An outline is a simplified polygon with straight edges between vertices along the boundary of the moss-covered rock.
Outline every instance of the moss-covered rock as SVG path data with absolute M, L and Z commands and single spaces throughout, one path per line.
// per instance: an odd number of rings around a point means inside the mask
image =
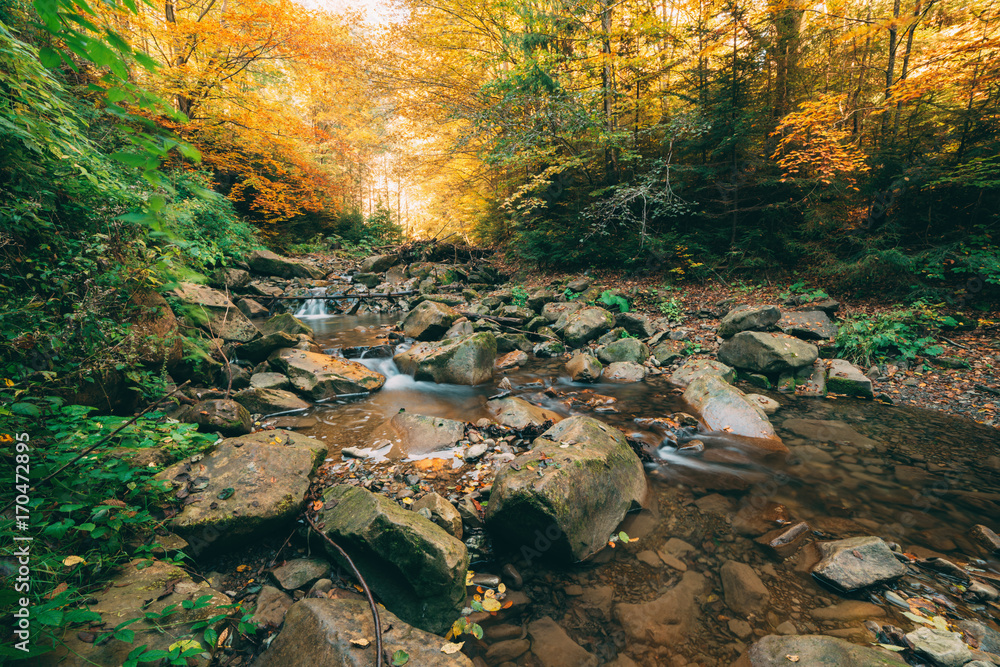
M 444 632 L 458 617 L 465 600 L 465 578 L 468 565 L 468 553 L 463 543 L 420 514 L 402 508 L 390 499 L 372 493 L 362 488 L 337 484 L 324 493 L 325 506 L 318 517 L 326 533 L 349 554 L 372 589 L 387 608 L 405 621 L 430 632 Z M 328 549 L 334 558 L 341 558 L 335 550 Z
M 598 359 L 605 364 L 628 361 L 641 364 L 649 357 L 649 347 L 636 338 L 624 338 L 605 345 L 597 350 Z
M 394 360 L 401 372 L 413 375 L 416 380 L 426 380 L 438 383 L 477 385 L 492 379 L 497 352 L 497 342 L 493 334 L 483 331 L 466 337 L 438 342 L 417 343 L 405 351 L 395 355 Z
M 498 423 L 519 430 L 532 426 L 539 427 L 550 421 L 554 423 L 561 421 L 562 417 L 556 413 L 531 404 L 521 398 L 511 397 L 488 401 L 486 406 L 488 411 Z
M 403 330 L 406 336 L 422 341 L 438 341 L 461 316 L 459 312 L 447 305 L 434 301 L 423 301 L 409 311 L 402 324 Z
M 818 358 L 818 351 L 816 346 L 794 337 L 783 334 L 744 331 L 736 334 L 721 345 L 718 352 L 718 357 L 721 362 L 738 369 L 767 374 L 777 374 L 809 366 Z
M 201 431 L 214 431 L 226 436 L 235 436 L 250 433 L 252 425 L 252 420 L 249 411 L 235 400 L 227 399 L 209 399 L 197 403 L 183 409 L 175 415 L 179 421 L 198 424 Z
M 250 413 L 266 415 L 307 409 L 310 404 L 289 391 L 279 389 L 259 388 L 248 388 L 234 395 L 234 400 L 244 406 Z
M 177 314 L 182 315 L 191 325 L 204 328 L 214 336 L 228 341 L 247 342 L 259 336 L 259 330 L 232 302 L 225 294 L 204 285 L 182 282 L 172 293 L 180 304 Z
M 324 271 L 315 265 L 281 256 L 269 250 L 255 250 L 247 260 L 248 264 L 253 271 L 260 274 L 288 278 L 293 278 L 297 277 L 313 279 L 321 279 L 326 275 Z
M 259 323 L 258 327 L 262 333 L 267 334 L 284 333 L 293 336 L 297 336 L 301 334 L 313 335 L 313 329 L 290 313 L 283 313 L 274 316 L 263 322 Z
M 486 517 L 486 524 L 497 548 L 518 551 L 529 561 L 543 559 L 565 563 L 586 559 L 604 546 L 629 509 L 641 502 L 646 493 L 646 482 L 641 463 L 621 432 L 590 417 L 576 416 L 559 422 L 534 441 L 531 451 L 518 457 L 498 473 L 495 479 Z

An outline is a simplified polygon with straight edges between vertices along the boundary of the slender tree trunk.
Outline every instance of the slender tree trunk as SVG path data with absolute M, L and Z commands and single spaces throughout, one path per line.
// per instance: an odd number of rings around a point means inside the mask
M 885 98 L 887 102 L 890 98 L 894 81 L 894 75 L 897 45 L 898 28 L 897 24 L 900 12 L 900 0 L 894 0 L 893 9 L 893 20 L 890 25 L 889 30 L 889 35 L 888 54 L 885 75 Z M 887 113 L 883 113 L 882 120 L 882 133 L 884 138 L 889 128 L 889 117 Z
M 612 62 L 611 35 L 612 23 L 612 5 L 611 0 L 601 0 L 601 33 L 603 61 L 602 73 L 603 105 L 606 127 L 609 134 L 615 130 L 614 111 L 614 84 Z M 612 182 L 617 173 L 617 157 L 613 148 L 609 148 L 605 150 L 606 176 L 608 182 Z

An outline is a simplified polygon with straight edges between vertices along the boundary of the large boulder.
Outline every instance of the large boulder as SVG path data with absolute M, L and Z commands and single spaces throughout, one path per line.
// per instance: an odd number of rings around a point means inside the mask
M 494 536 L 494 544 L 511 549 L 519 549 L 526 559 L 544 558 L 563 563 L 584 560 L 605 546 L 609 537 L 630 509 L 642 501 L 646 493 L 646 481 L 642 466 L 621 432 L 590 417 L 576 416 L 560 421 L 534 441 L 531 451 L 521 455 L 499 472 L 495 478 L 486 516 L 487 527 Z
M 460 313 L 447 305 L 433 301 L 423 301 L 409 312 L 403 321 L 402 327 L 406 336 L 422 341 L 433 341 L 442 338 L 455 321 L 461 317 Z
M 325 274 L 323 270 L 314 265 L 284 257 L 268 250 L 255 250 L 246 261 L 253 271 L 263 275 L 278 276 L 284 278 L 293 278 L 322 279 Z
M 604 364 L 628 361 L 641 364 L 649 357 L 649 350 L 648 346 L 636 338 L 629 337 L 618 340 L 597 349 L 597 353 L 598 359 Z
M 735 335 L 721 345 L 718 351 L 718 357 L 721 362 L 739 369 L 768 374 L 775 374 L 795 370 L 812 365 L 819 355 L 816 347 L 797 338 L 783 334 L 744 331 Z
M 645 314 L 631 311 L 624 313 L 619 313 L 616 317 L 617 325 L 623 328 L 631 335 L 640 338 L 648 338 L 652 336 L 656 333 L 656 327 L 650 318 Z
M 334 397 L 338 395 L 353 394 L 377 391 L 385 384 L 385 377 L 357 362 L 320 353 L 290 348 L 283 348 L 273 352 L 269 357 L 269 364 L 287 375 L 296 391 L 315 400 Z
M 233 267 L 216 269 L 210 277 L 210 284 L 214 287 L 227 290 L 237 290 L 246 286 L 250 281 L 250 275 L 247 271 Z
M 787 667 L 792 664 L 791 656 L 795 657 L 799 665 L 814 667 L 907 667 L 908 663 L 896 654 L 886 650 L 854 644 L 845 640 L 825 635 L 770 635 L 762 638 L 751 646 L 748 651 L 735 662 L 731 667 Z
M 817 310 L 813 311 L 789 312 L 783 313 L 781 318 L 777 323 L 777 328 L 784 333 L 805 340 L 817 340 L 832 339 L 837 336 L 838 329 L 825 312 Z
M 188 659 L 188 665 L 205 667 L 210 661 L 207 657 L 214 648 L 203 639 L 206 625 L 217 630 L 226 622 L 232 600 L 203 582 L 197 584 L 184 568 L 158 560 L 136 559 L 123 567 L 112 579 L 111 585 L 89 594 L 87 611 L 99 614 L 103 624 L 103 630 L 80 631 L 80 627 L 68 622 L 57 631 L 64 633 L 56 650 L 33 659 L 34 664 L 46 667 L 91 667 L 95 665 L 123 665 L 132 651 L 144 644 L 149 651 L 167 651 L 173 644 L 183 641 L 193 642 L 192 648 L 199 647 Z M 128 625 L 129 631 L 134 633 L 134 641 L 111 640 L 95 643 L 92 637 L 133 619 L 142 619 Z M 195 601 L 206 596 L 208 605 L 194 606 Z M 173 610 L 161 618 L 157 618 L 168 606 Z
M 389 440 L 393 446 L 388 457 L 395 459 L 421 456 L 455 447 L 465 434 L 465 423 L 460 421 L 401 412 L 394 415 L 374 431 L 371 439 L 380 441 Z
M 465 580 L 469 556 L 463 543 L 420 514 L 402 508 L 390 499 L 353 486 L 335 485 L 323 493 L 324 507 L 318 518 L 327 535 L 348 553 L 373 591 L 391 611 L 404 620 L 430 632 L 442 633 L 458 618 L 465 599 Z M 327 546 L 332 556 L 339 559 L 339 554 Z
M 829 392 L 870 399 L 874 397 L 872 382 L 861 370 L 848 361 L 841 359 L 835 359 L 829 362 L 826 380 L 826 387 Z
M 577 301 L 569 302 L 553 302 L 545 304 L 542 308 L 540 315 L 551 323 L 559 321 L 563 316 L 567 316 L 580 310 L 584 307 L 584 303 Z
M 717 331 L 718 336 L 725 338 L 730 338 L 739 332 L 751 330 L 765 330 L 774 326 L 782 316 L 778 306 L 739 306 L 728 313 L 723 317 Z
M 291 392 L 279 389 L 263 388 L 248 388 L 234 395 L 234 400 L 243 406 L 251 413 L 265 415 L 302 410 L 306 409 L 311 405 Z
M 768 452 L 788 452 L 776 433 L 761 406 L 748 400 L 743 392 L 729 384 L 717 375 L 705 374 L 694 379 L 686 388 L 683 395 L 684 400 L 691 405 L 709 431 L 722 432 L 745 439 L 747 443 L 756 449 Z
M 608 382 L 619 383 L 632 383 L 644 380 L 646 373 L 646 369 L 642 364 L 631 361 L 620 361 L 610 363 L 605 369 L 603 375 L 603 379 Z
M 302 600 L 293 605 L 286 615 L 283 628 L 267 649 L 254 663 L 258 667 L 318 667 L 323 666 L 354 667 L 370 667 L 375 664 L 376 642 L 371 610 L 366 600 L 313 598 Z M 440 649 L 446 642 L 440 637 L 411 626 L 386 609 L 381 609 L 379 613 L 382 630 L 382 645 L 388 656 L 402 650 L 408 657 L 407 664 L 417 667 L 472 667 L 473 663 L 462 653 L 445 654 Z M 362 648 L 355 642 L 360 639 L 370 642 Z
M 566 364 L 566 368 L 575 382 L 595 382 L 599 380 L 603 371 L 603 366 L 596 358 L 589 354 L 584 353 L 580 353 L 573 356 Z
M 372 273 L 381 273 L 386 271 L 393 266 L 398 263 L 399 259 L 398 255 L 387 254 L 383 255 L 374 255 L 363 260 L 359 268 L 361 272 Z
M 168 522 L 169 528 L 189 541 L 194 555 L 201 551 L 216 551 L 237 546 L 258 537 L 282 530 L 298 516 L 304 505 L 312 474 L 323 460 L 328 446 L 321 441 L 281 430 L 256 432 L 250 435 L 223 440 L 216 448 L 197 461 L 183 461 L 159 473 L 156 479 L 168 482 L 178 489 L 178 497 L 184 500 L 183 509 Z
M 230 300 L 226 295 L 207 286 L 184 282 L 174 289 L 173 294 L 180 304 L 180 311 L 188 321 L 209 331 L 213 336 L 228 341 L 247 342 L 261 335 L 256 327 Z
M 671 382 L 682 387 L 686 387 L 696 378 L 706 375 L 714 375 L 729 383 L 735 382 L 736 374 L 734 369 L 718 361 L 706 359 L 689 359 L 676 370 L 672 374 L 670 378 Z
M 252 426 L 251 416 L 247 409 L 237 401 L 230 399 L 208 399 L 187 407 L 178 412 L 175 416 L 179 421 L 198 424 L 201 430 L 218 432 L 225 436 L 235 436 L 250 433 Z
M 447 383 L 469 385 L 475 385 L 492 380 L 497 347 L 496 339 L 492 333 L 480 332 L 470 336 L 439 342 L 416 343 L 408 349 L 394 356 L 394 360 L 401 372 L 413 375 L 416 380 L 426 380 L 438 383 Z
M 136 308 L 129 336 L 134 341 L 137 358 L 145 364 L 158 365 L 165 361 L 169 364 L 179 362 L 183 354 L 182 338 L 179 332 L 178 322 L 167 301 L 156 291 L 145 289 L 136 289 L 129 298 L 129 302 Z
M 876 584 L 894 580 L 906 574 L 908 568 L 898 560 L 883 540 L 874 536 L 862 536 L 818 544 L 822 559 L 812 567 L 812 574 L 842 591 L 850 592 Z
M 298 336 L 278 331 L 238 346 L 236 350 L 236 357 L 250 361 L 256 364 L 266 359 L 273 352 L 278 349 L 295 347 L 299 342 Z
M 571 314 L 565 314 L 558 319 L 555 328 L 561 332 L 564 342 L 573 347 L 579 347 L 599 337 L 615 326 L 615 315 L 602 308 L 593 306 L 583 308 Z
M 526 301 L 526 307 L 532 311 L 540 312 L 546 304 L 556 301 L 559 295 L 553 290 L 543 288 L 532 293 Z
M 312 328 L 290 313 L 283 313 L 270 318 L 267 320 L 259 323 L 258 327 L 263 334 L 273 334 L 281 332 L 293 336 L 297 336 L 302 333 L 312 337 L 313 333 Z
M 486 405 L 488 411 L 498 423 L 519 430 L 529 427 L 541 427 L 547 422 L 555 423 L 561 421 L 562 417 L 556 413 L 531 404 L 521 398 L 511 397 L 507 398 L 489 400 Z

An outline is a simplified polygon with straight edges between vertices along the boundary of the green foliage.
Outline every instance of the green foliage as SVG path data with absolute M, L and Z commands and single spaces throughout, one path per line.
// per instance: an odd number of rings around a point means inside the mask
M 917 301 L 911 308 L 892 311 L 875 315 L 857 314 L 844 319 L 841 323 L 835 345 L 837 355 L 861 365 L 867 366 L 894 356 L 909 360 L 919 355 L 937 356 L 943 352 L 931 333 L 941 325 L 948 325 L 956 320 L 938 315 L 936 307 Z
M 802 303 L 806 303 L 829 298 L 829 295 L 821 289 L 815 289 L 806 287 L 806 282 L 803 278 L 794 283 L 787 289 L 779 294 L 780 298 L 787 299 L 795 294 Z
M 681 322 L 684 318 L 684 309 L 683 305 L 678 298 L 674 297 L 668 300 L 661 301 L 658 306 L 660 313 L 664 315 L 670 322 Z
M 629 312 L 629 303 L 626 298 L 609 290 L 605 290 L 601 295 L 598 300 L 605 305 L 611 307 L 617 307 L 620 313 L 624 313 Z
M 521 285 L 516 285 L 511 288 L 512 296 L 512 305 L 525 308 L 529 294 L 525 288 Z

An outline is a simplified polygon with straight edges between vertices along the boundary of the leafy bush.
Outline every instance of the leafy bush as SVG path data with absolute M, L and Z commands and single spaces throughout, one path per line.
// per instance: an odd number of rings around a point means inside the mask
M 607 306 L 611 307 L 615 306 L 618 307 L 620 313 L 625 313 L 629 311 L 629 301 L 624 297 L 615 293 L 610 290 L 605 290 L 600 296 L 599 301 Z
M 515 306 L 522 307 L 526 306 L 529 294 L 523 286 L 519 285 L 514 285 L 511 290 L 512 294 L 512 304 Z
M 681 322 L 684 318 L 684 307 L 677 297 L 672 297 L 671 299 L 660 302 L 658 307 L 661 313 L 671 322 Z
M 944 350 L 936 344 L 936 339 L 929 333 L 940 324 L 948 324 L 951 319 L 938 316 L 934 308 L 917 301 L 912 308 L 873 315 L 859 314 L 847 318 L 841 322 L 835 345 L 837 355 L 865 366 L 896 356 L 909 360 L 919 355 L 937 356 Z

